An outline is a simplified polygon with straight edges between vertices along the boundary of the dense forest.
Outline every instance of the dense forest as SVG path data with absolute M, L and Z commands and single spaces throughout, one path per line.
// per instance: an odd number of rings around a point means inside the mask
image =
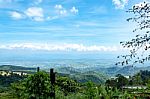
M 67 75 L 63 75 L 62 73 L 58 73 L 54 72 L 54 78 L 51 77 L 52 74 L 48 72 L 43 71 L 39 71 L 29 74 L 25 75 L 21 75 L 12 73 L 11 75 L 0 75 L 0 98 L 3 99 L 50 99 L 54 98 L 59 99 L 117 99 L 133 99 L 133 97 L 143 99 L 148 98 L 150 93 L 150 71 L 144 70 L 145 71 L 141 71 L 132 76 L 126 77 L 118 73 L 115 77 L 111 78 L 105 80 L 105 82 L 99 82 L 99 83 L 92 81 L 89 79 L 86 81 L 78 81 L 74 79 Z M 85 78 L 82 76 L 78 75 L 80 79 Z M 92 75 L 88 74 L 88 76 L 94 79 Z

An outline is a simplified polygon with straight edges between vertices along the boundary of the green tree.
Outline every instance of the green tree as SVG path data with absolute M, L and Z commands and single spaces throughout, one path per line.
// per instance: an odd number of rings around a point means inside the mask
M 117 76 L 116 74 L 116 79 L 110 79 L 106 80 L 105 84 L 106 86 L 116 88 L 114 87 L 121 88 L 123 86 L 128 85 L 129 82 L 127 78 L 120 74 L 118 74 Z
M 106 79 L 105 85 L 109 87 L 116 87 L 117 83 L 117 80 L 115 79 L 108 79 L 107 81 Z
M 79 88 L 79 84 L 73 80 L 67 77 L 57 77 L 56 81 L 56 85 L 61 89 L 59 90 L 62 90 L 66 96 L 67 95 L 70 93 L 76 93 L 77 92 Z
M 87 82 L 86 85 L 85 92 L 87 99 L 96 99 L 96 98 L 98 94 L 98 89 L 95 85 L 95 84 L 90 81 L 91 82 Z
M 16 74 L 12 74 L 7 76 L 3 75 L 5 76 L 1 75 L 0 76 L 0 85 L 4 87 L 6 87 L 10 86 L 11 83 L 17 82 L 24 79 L 25 78 L 27 77 L 25 76 L 21 76 Z
M 29 77 L 28 78 L 26 81 L 25 87 L 26 89 L 25 88 L 26 93 L 30 94 L 28 95 L 29 97 L 27 98 L 34 99 L 47 99 L 49 97 L 50 93 L 50 79 L 48 74 L 44 72 L 37 72 L 36 74 L 32 75 Z
M 128 85 L 128 81 L 129 82 L 127 78 L 120 74 L 116 75 L 117 79 L 116 78 L 117 82 L 117 86 L 118 88 L 122 88 L 122 86 Z
M 136 37 L 128 41 L 125 41 L 119 43 L 125 48 L 129 48 L 130 49 L 130 53 L 126 55 L 117 56 L 119 57 L 117 58 L 121 58 L 122 61 L 115 64 L 118 65 L 118 64 L 125 65 L 131 64 L 133 65 L 137 63 L 142 63 L 142 65 L 145 61 L 149 61 L 150 59 L 150 55 L 149 51 L 150 47 L 150 29 L 149 31 L 150 27 L 150 3 L 146 2 L 142 2 L 144 3 L 137 4 L 132 7 L 132 8 L 127 11 L 128 12 L 133 14 L 133 17 L 127 19 L 127 21 L 131 21 L 136 23 L 138 25 L 136 25 L 137 27 L 132 31 L 134 32 L 138 32 L 136 36 L 134 36 Z
M 18 98 L 23 99 L 48 99 L 50 95 L 50 84 L 51 86 L 49 76 L 46 72 L 38 72 L 33 75 L 31 75 L 26 79 L 18 83 L 16 83 L 12 84 L 12 88 L 14 91 L 14 93 Z
M 142 83 L 141 73 L 140 72 L 136 74 L 132 77 L 134 85 L 141 85 Z
M 146 85 L 148 82 L 150 78 L 150 71 L 146 70 L 141 70 L 140 72 L 136 74 L 132 77 L 134 84 L 139 85 Z
M 11 85 L 11 95 L 12 93 L 13 97 L 17 97 L 19 99 L 26 99 L 27 97 L 26 98 L 25 88 L 26 90 L 25 86 L 25 82 L 24 81 L 21 81 L 13 83 Z

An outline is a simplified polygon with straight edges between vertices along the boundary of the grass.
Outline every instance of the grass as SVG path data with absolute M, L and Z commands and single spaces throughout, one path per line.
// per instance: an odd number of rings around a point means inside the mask
M 2 92 L 4 93 L 0 93 L 0 99 L 18 99 L 12 95 L 13 94 L 6 92 Z

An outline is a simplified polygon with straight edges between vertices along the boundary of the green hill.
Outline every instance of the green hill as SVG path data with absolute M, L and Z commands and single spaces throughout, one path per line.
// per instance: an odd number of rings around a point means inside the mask
M 0 70 L 4 70 L 13 71 L 36 71 L 36 68 L 24 67 L 20 66 L 8 65 L 1 65 L 0 68 Z
M 81 83 L 85 83 L 86 82 L 91 81 L 97 84 L 104 84 L 105 80 L 106 82 L 107 76 L 101 73 L 99 73 L 92 71 L 88 71 L 90 72 L 81 73 L 70 75 L 70 79 L 71 78 Z
M 56 70 L 60 75 L 64 75 L 68 76 L 73 79 L 81 83 L 85 83 L 86 82 L 91 81 L 98 84 L 103 84 L 108 77 L 101 72 L 90 71 L 86 71 L 84 72 L 78 69 L 71 67 L 60 67 L 62 68 L 57 68 Z

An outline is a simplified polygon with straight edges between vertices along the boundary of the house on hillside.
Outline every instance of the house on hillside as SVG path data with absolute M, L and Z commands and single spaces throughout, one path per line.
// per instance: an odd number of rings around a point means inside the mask
M 8 76 L 11 75 L 11 71 L 1 70 L 0 71 L 0 75 L 4 76 Z
M 112 77 L 109 79 L 114 80 L 118 78 L 119 77 L 114 76 L 116 77 Z M 132 77 L 130 76 L 124 76 L 125 78 L 130 79 Z
M 124 86 L 121 88 L 126 89 L 147 89 L 147 86 L 141 86 L 143 85 L 139 86 Z
M 22 75 L 27 75 L 27 73 L 19 71 L 10 71 L 4 70 L 0 70 L 0 75 L 4 76 L 8 76 L 12 74 L 16 74 L 21 76 Z
M 21 76 L 22 75 L 26 75 L 28 74 L 23 72 L 17 71 L 12 71 L 13 74 L 16 74 Z

